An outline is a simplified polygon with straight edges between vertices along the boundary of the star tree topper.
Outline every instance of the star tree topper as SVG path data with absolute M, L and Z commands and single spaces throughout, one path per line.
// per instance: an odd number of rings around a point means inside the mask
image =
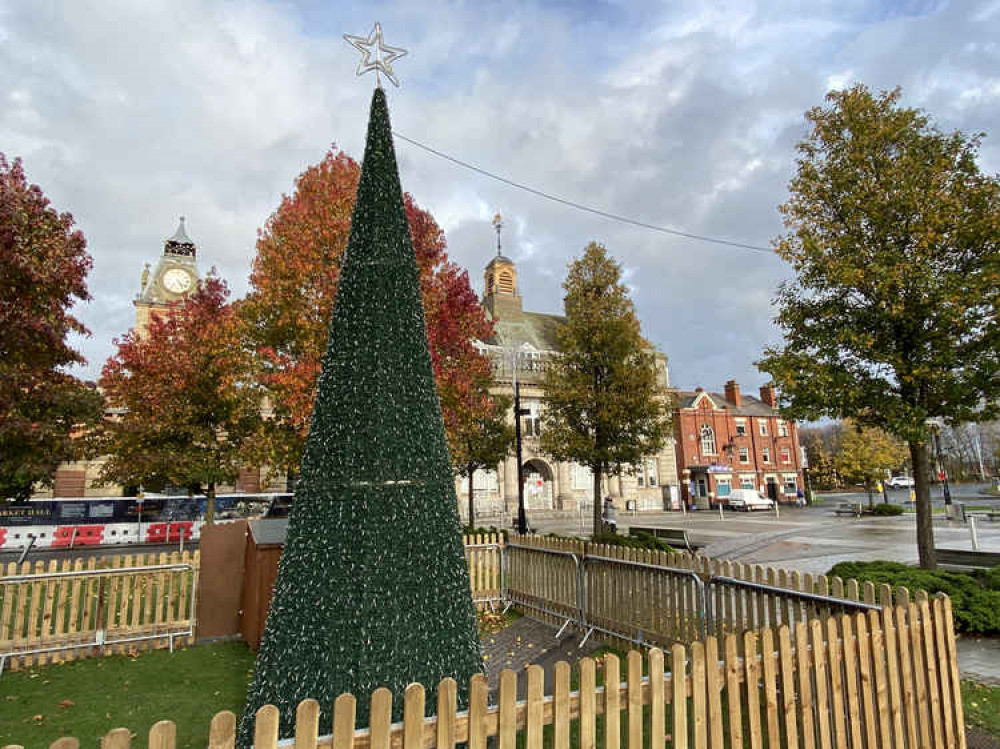
M 394 73 L 392 63 L 397 59 L 407 54 L 407 50 L 384 44 L 380 22 L 376 22 L 368 38 L 344 34 L 342 38 L 363 54 L 355 74 L 359 76 L 372 70 L 376 71 L 377 85 L 381 87 L 379 72 L 383 73 L 395 86 L 399 87 L 399 82 Z

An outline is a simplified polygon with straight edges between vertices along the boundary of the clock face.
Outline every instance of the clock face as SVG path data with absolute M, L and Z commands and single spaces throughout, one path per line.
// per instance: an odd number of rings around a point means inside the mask
M 187 291 L 192 287 L 193 281 L 192 275 L 185 270 L 178 268 L 167 270 L 163 277 L 163 285 L 169 291 L 176 294 L 181 294 Z

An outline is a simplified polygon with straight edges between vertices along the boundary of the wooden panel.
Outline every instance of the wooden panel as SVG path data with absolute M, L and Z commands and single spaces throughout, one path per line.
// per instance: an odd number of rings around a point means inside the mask
M 673 746 L 679 749 L 685 749 L 689 746 L 688 741 L 687 696 L 687 675 L 686 652 L 684 646 L 676 643 L 671 650 L 671 666 L 673 719 L 672 736 Z

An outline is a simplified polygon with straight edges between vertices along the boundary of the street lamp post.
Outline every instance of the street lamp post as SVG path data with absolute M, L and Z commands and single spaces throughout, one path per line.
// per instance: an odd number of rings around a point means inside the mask
M 528 530 L 526 518 L 524 498 L 524 484 L 522 454 L 522 438 L 521 417 L 528 414 L 530 410 L 521 408 L 520 399 L 520 384 L 517 376 L 519 355 L 519 351 L 512 347 L 508 351 L 511 361 L 514 400 L 513 407 L 515 423 L 515 444 L 517 468 L 518 511 L 517 518 L 517 532 L 522 535 L 526 534 Z
M 940 439 L 940 426 L 936 425 L 936 427 L 933 431 L 938 477 L 942 484 L 946 513 L 950 519 L 952 515 L 951 507 L 952 503 L 952 499 L 946 471 L 944 465 Z
M 514 387 L 514 402 L 516 449 L 518 492 L 518 514 L 517 519 L 518 533 L 523 535 L 527 533 L 527 527 L 524 497 L 524 484 L 522 454 L 522 440 L 521 417 L 529 413 L 529 409 L 522 409 L 520 405 L 520 384 L 515 378 Z

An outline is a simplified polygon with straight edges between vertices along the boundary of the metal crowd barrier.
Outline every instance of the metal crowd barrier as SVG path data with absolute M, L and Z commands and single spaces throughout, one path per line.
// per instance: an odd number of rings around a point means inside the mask
M 513 605 L 561 620 L 557 638 L 572 624 L 585 633 L 579 645 L 584 645 L 595 631 L 633 642 L 641 646 L 657 645 L 669 648 L 671 641 L 703 639 L 726 622 L 716 621 L 723 613 L 716 610 L 712 587 L 726 587 L 771 596 L 781 602 L 779 610 L 785 616 L 784 604 L 797 603 L 835 607 L 843 611 L 879 611 L 879 605 L 784 588 L 723 576 L 711 576 L 706 580 L 693 570 L 669 567 L 598 555 L 582 555 L 568 551 L 510 543 L 501 550 L 501 598 L 507 608 Z M 598 581 L 601 567 L 642 571 L 635 579 L 626 576 Z M 561 558 L 567 563 L 561 568 L 549 565 L 532 567 L 527 561 L 534 555 Z

